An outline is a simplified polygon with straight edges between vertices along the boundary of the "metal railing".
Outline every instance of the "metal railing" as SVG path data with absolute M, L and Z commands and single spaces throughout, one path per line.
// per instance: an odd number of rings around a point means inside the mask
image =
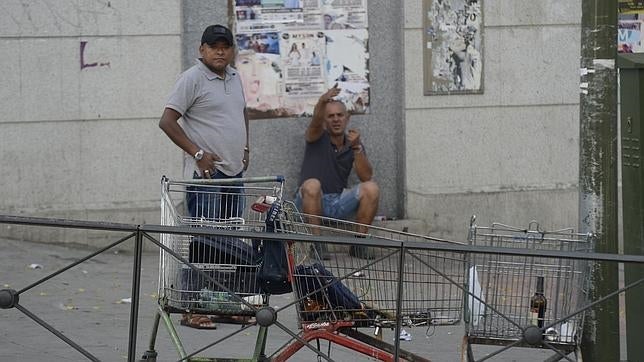
M 75 342 L 20 303 L 20 295 L 64 272 L 130 240 L 134 240 L 131 297 L 131 307 L 129 317 L 128 348 L 127 360 L 136 361 L 137 324 L 139 311 L 143 241 L 147 240 L 193 269 L 198 270 L 186 260 L 162 244 L 153 234 L 207 235 L 270 240 L 284 240 L 283 234 L 215 229 L 202 229 L 155 225 L 139 225 L 115 223 L 82 221 L 74 220 L 0 215 L 0 224 L 23 225 L 30 227 L 47 227 L 95 230 L 110 232 L 126 232 L 125 236 L 50 274 L 20 289 L 0 289 L 0 309 L 16 309 L 92 361 L 100 360 L 84 347 Z M 427 242 L 382 240 L 377 238 L 369 238 L 358 241 L 365 245 L 398 249 L 402 264 L 407 250 L 421 250 L 429 252 L 450 252 L 464 255 L 471 254 L 499 255 L 580 260 L 599 262 L 635 263 L 644 264 L 644 256 L 550 250 L 534 250 L 499 247 L 468 245 L 464 243 L 445 243 L 438 239 L 427 238 Z M 355 244 L 357 239 L 349 237 L 334 237 L 332 241 L 326 236 L 312 235 L 288 234 L 289 241 L 311 243 L 320 242 L 341 245 Z M 642 278 L 611 293 L 575 312 L 580 313 L 593 306 L 639 285 L 644 283 Z M 297 335 L 280 323 L 274 324 L 298 340 Z M 463 288 L 463 293 L 476 299 L 476 295 Z M 402 321 L 398 319 L 396 329 L 400 330 Z M 318 351 L 318 355 L 326 359 L 331 359 Z M 401 273 L 399 283 L 403 283 L 403 273 Z M 398 351 L 391 353 L 397 357 Z M 307 346 L 314 348 L 302 340 Z M 400 346 L 396 342 L 396 350 Z

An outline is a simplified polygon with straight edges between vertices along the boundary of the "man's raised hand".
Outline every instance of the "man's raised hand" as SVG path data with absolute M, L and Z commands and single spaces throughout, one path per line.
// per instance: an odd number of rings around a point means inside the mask
M 351 146 L 352 147 L 360 145 L 360 134 L 358 130 L 352 128 L 347 131 L 347 140 Z
M 320 97 L 320 101 L 324 103 L 332 101 L 333 97 L 337 96 L 341 91 L 342 90 L 338 87 L 338 83 L 335 84 L 335 85 L 326 92 Z

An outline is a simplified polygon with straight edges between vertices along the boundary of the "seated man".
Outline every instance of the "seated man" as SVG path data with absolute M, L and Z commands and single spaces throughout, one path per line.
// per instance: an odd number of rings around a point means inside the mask
M 314 109 L 314 113 L 305 134 L 306 146 L 300 177 L 300 185 L 296 199 L 297 206 L 303 213 L 340 219 L 346 219 L 355 213 L 357 223 L 370 225 L 378 209 L 379 197 L 379 186 L 372 180 L 373 170 L 360 139 L 360 133 L 355 129 L 346 130 L 350 117 L 344 104 L 332 98 L 339 94 L 340 90 L 336 85 L 320 97 Z M 370 258 L 367 248 L 362 246 L 351 246 L 350 255 L 364 258 Z M 354 166 L 360 182 L 351 189 L 346 189 L 350 172 Z M 367 232 L 367 226 L 361 226 L 356 231 L 363 234 Z M 310 218 L 309 222 L 314 225 L 320 223 L 320 219 Z M 314 227 L 314 232 L 319 233 Z

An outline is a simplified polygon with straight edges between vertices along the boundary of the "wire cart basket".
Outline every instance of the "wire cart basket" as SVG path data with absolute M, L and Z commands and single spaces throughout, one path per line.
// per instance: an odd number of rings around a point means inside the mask
M 165 248 L 160 249 L 158 295 L 159 311 L 156 318 L 147 359 L 154 355 L 154 341 L 159 318 L 163 319 L 182 359 L 190 358 L 183 347 L 168 315 L 172 313 L 189 313 L 218 316 L 218 321 L 240 324 L 249 324 L 258 307 L 268 304 L 268 296 L 263 293 L 256 280 L 256 276 L 259 265 L 259 240 L 204 234 L 205 230 L 230 230 L 254 232 L 266 232 L 266 212 L 272 205 L 281 203 L 284 180 L 280 175 L 248 178 L 172 181 L 164 176 L 161 181 L 161 224 L 168 226 L 182 226 L 194 228 L 197 233 L 191 235 L 162 233 L 160 239 Z M 259 332 L 254 358 L 258 359 L 264 352 L 266 332 Z
M 427 361 L 427 359 L 399 348 L 399 340 L 405 338 L 405 330 L 413 327 L 432 328 L 437 325 L 454 325 L 462 318 L 465 260 L 462 253 L 413 249 L 413 243 L 425 244 L 436 240 L 424 236 L 324 217 L 301 214 L 290 202 L 284 202 L 276 231 L 294 234 L 309 235 L 322 241 L 290 243 L 289 252 L 296 310 L 300 328 L 299 339 L 291 341 L 273 360 L 282 361 L 290 357 L 307 343 L 315 340 L 320 348 L 320 340 L 328 340 L 329 346 L 333 343 L 382 361 L 393 361 L 396 357 L 409 361 Z M 394 329 L 394 335 L 400 335 L 393 345 L 383 339 L 383 329 Z M 401 249 L 401 242 L 411 246 Z M 371 333 L 362 332 L 370 328 Z
M 465 335 L 462 354 L 463 360 L 476 361 L 471 345 L 478 344 L 505 346 L 483 358 L 488 359 L 512 347 L 527 347 L 550 348 L 561 358 L 572 360 L 568 355 L 572 353 L 579 354 L 578 348 L 585 313 L 580 312 L 587 303 L 587 295 L 589 280 L 589 262 L 584 260 L 485 253 L 470 253 L 467 272 L 467 287 L 468 293 L 465 304 Z M 493 222 L 490 226 L 478 226 L 472 216 L 468 237 L 470 245 L 542 251 L 593 252 L 593 235 L 575 233 L 572 228 L 549 232 L 541 230 L 539 224 L 533 220 L 526 228 L 519 228 Z M 545 302 L 537 301 L 545 297 Z

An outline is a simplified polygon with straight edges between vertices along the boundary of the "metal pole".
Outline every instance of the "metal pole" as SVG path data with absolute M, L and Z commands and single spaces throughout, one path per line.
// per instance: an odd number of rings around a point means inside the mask
M 403 243 L 402 245 L 401 243 L 398 270 L 399 275 L 398 276 L 397 294 L 396 307 L 396 324 L 394 337 L 395 339 L 394 346 L 394 361 L 399 361 L 400 351 L 400 335 L 402 328 L 402 302 L 404 295 L 404 282 L 405 260 L 406 249 Z
M 132 277 L 131 309 L 130 314 L 129 336 L 128 355 L 128 362 L 134 362 L 136 357 L 136 349 L 137 329 L 139 306 L 141 269 L 142 261 L 142 250 L 143 232 L 139 230 L 136 234 L 134 249 L 134 255 Z
M 617 31 L 617 0 L 582 0 L 580 110 L 579 211 L 580 233 L 592 233 L 597 237 L 595 251 L 607 253 L 618 253 L 617 206 L 617 82 L 615 63 Z M 593 307 L 586 315 L 581 347 L 584 361 L 619 361 L 619 321 L 618 298 L 612 298 Z M 589 292 L 591 303 L 617 289 L 618 285 L 618 274 L 617 263 L 598 262 L 593 265 Z

